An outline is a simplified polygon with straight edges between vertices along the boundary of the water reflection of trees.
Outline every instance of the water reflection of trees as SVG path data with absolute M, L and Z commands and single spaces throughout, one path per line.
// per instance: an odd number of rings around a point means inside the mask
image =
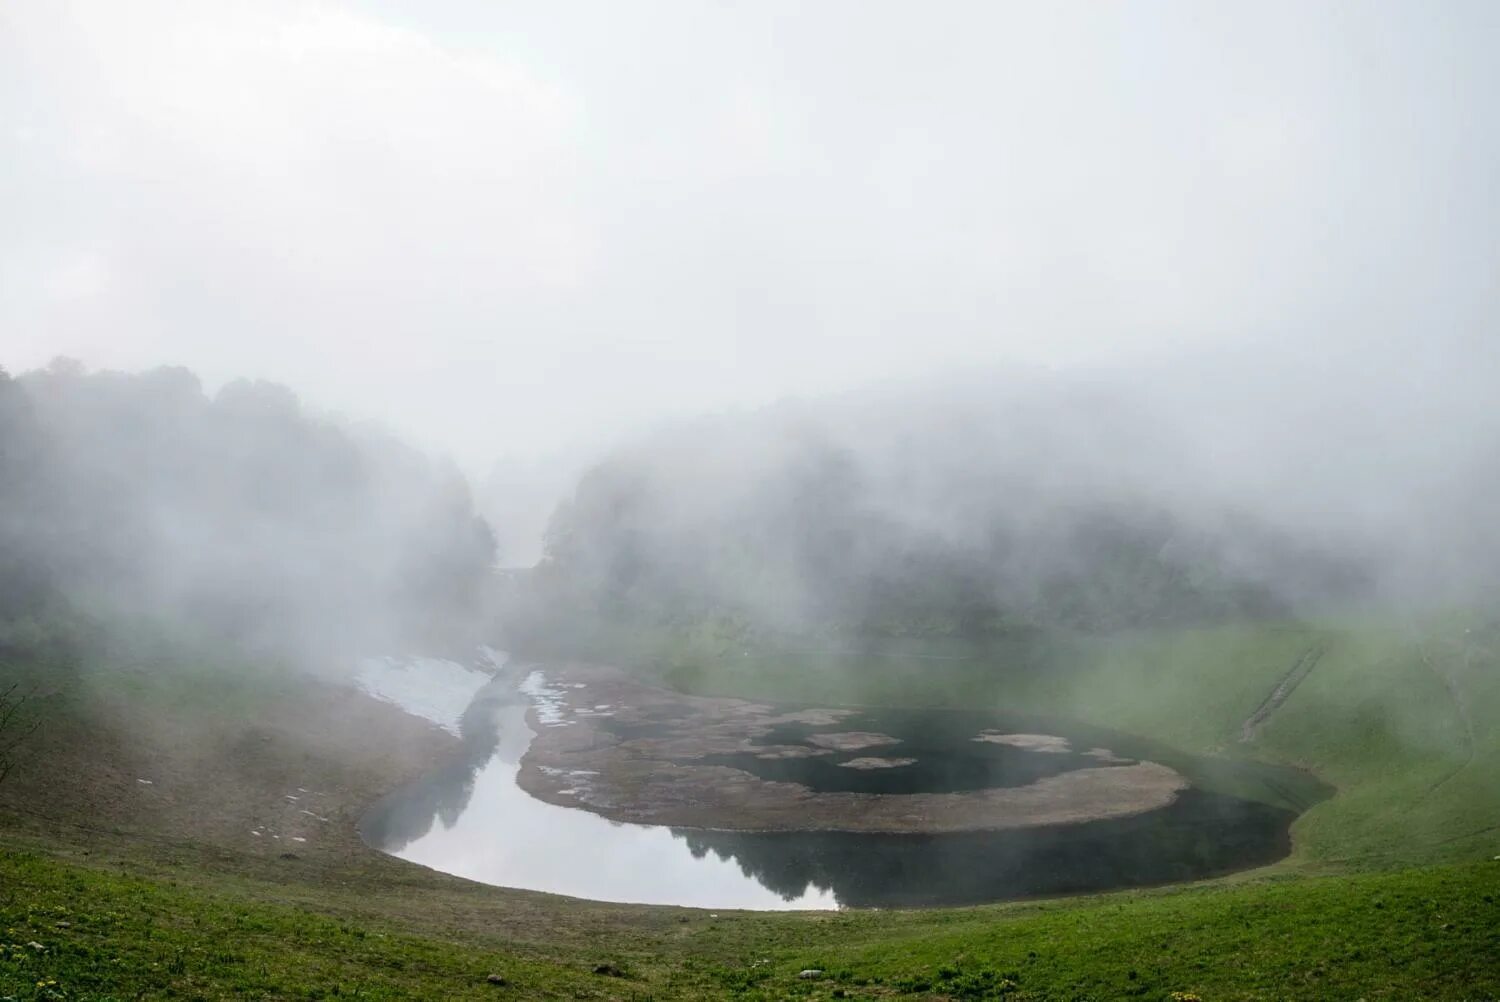
M 829 832 L 741 832 L 694 829 L 671 829 L 696 859 L 712 854 L 735 863 L 744 874 L 787 900 L 803 896 L 811 886 L 831 890 L 842 905 L 858 907 L 892 907 L 974 903 L 1021 897 L 1062 894 L 1188 880 L 1273 861 L 1289 851 L 1288 828 L 1296 813 L 1270 804 L 1195 789 L 1187 791 L 1168 807 L 1133 817 L 1066 826 L 924 836 Z M 370 812 L 361 828 L 368 841 L 394 853 L 430 832 L 436 822 L 451 828 L 470 805 L 479 769 L 496 756 L 509 761 L 523 754 L 530 737 L 521 729 L 499 729 L 500 718 L 520 720 L 529 702 L 514 689 L 515 679 L 498 680 L 481 691 L 461 719 L 462 751 L 454 760 L 387 798 Z M 612 851 L 607 839 L 596 848 L 603 855 Z
M 712 853 L 735 861 L 742 871 L 785 899 L 797 898 L 811 886 L 831 889 L 841 904 L 856 907 L 889 907 L 969 903 L 1188 880 L 1275 860 L 1288 851 L 1288 827 L 1295 814 L 1259 803 L 1190 791 L 1169 807 L 1138 816 L 1069 826 L 923 836 L 828 832 L 737 832 L 674 828 L 696 858 Z
M 518 697 L 512 680 L 498 680 L 482 689 L 466 709 L 459 723 L 462 746 L 459 755 L 418 780 L 399 789 L 375 805 L 361 822 L 362 835 L 372 844 L 387 852 L 396 853 L 428 833 L 436 822 L 451 828 L 470 804 L 478 770 L 492 758 L 499 744 L 498 713 L 502 706 L 515 704 Z

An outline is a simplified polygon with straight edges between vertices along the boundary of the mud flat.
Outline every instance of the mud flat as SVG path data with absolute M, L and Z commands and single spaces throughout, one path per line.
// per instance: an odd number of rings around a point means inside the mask
M 898 768 L 917 763 L 917 759 L 909 758 L 861 757 L 838 763 L 840 767 L 866 770 L 872 769 Z
M 531 795 L 554 804 L 585 809 L 619 822 L 749 831 L 841 831 L 915 834 L 999 830 L 1071 824 L 1143 814 L 1170 805 L 1189 784 L 1179 773 L 1162 764 L 1091 753 L 1059 766 L 1066 738 L 1022 734 L 1023 741 L 998 741 L 977 731 L 956 735 L 956 743 L 992 754 L 1046 758 L 1052 771 L 1020 784 L 938 792 L 876 792 L 827 788 L 727 765 L 725 759 L 784 770 L 816 768 L 877 783 L 923 767 L 923 750 L 912 740 L 854 726 L 863 711 L 834 707 L 785 709 L 746 700 L 688 696 L 652 686 L 606 666 L 562 665 L 533 673 L 522 686 L 534 702 L 527 719 L 536 735 L 522 761 L 517 781 Z

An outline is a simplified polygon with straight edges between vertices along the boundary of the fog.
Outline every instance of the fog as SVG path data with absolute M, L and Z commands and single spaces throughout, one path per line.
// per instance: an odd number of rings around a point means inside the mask
M 1047 2 L 294 0 L 0 0 L 0 841 L 15 857 L 8 965 L 49 998 L 101 981 L 103 948 L 135 995 L 293 991 L 319 997 L 366 984 L 428 998 L 472 992 L 826 993 L 1079 994 L 1204 998 L 1249 972 L 1267 994 L 1314 985 L 1415 998 L 1463 990 L 1496 851 L 1500 646 L 1500 59 L 1500 4 L 1473 0 Z M 747 915 L 637 912 L 554 896 L 710 909 L 957 906 L 1183 883 L 1274 864 L 1276 881 L 1228 880 L 1119 921 L 1127 899 L 1070 902 L 1080 935 L 1058 941 L 1058 911 L 1015 941 L 917 950 L 914 938 L 952 924 L 907 913 L 896 952 L 874 914 L 804 942 Z M 95 878 L 144 902 L 130 923 L 53 921 Z M 1102 940 L 1110 923 L 1176 959 L 1144 966 Z M 1222 978 L 1204 960 L 1229 938 L 1289 948 L 1237 956 Z M 273 959 L 274 945 L 333 927 L 318 955 Z M 396 922 L 408 935 L 387 964 L 373 930 Z M 1360 918 L 1349 935 L 1325 936 L 1329 915 Z M 527 893 L 480 900 L 470 880 Z M 1426 873 L 1374 873 L 1409 863 L 1455 863 Z
M 888 617 L 937 580 L 926 607 L 968 603 L 1026 620 L 1122 565 L 1114 597 L 1079 599 L 1067 626 L 1129 626 L 1165 618 L 1316 610 L 1370 601 L 1463 601 L 1490 587 L 1497 542 L 1484 508 L 1497 480 L 1497 244 L 1496 9 L 1490 4 L 1311 4 L 1091 6 L 958 3 L 920 12 L 900 4 L 614 5 L 610 4 L 18 2 L 0 14 L 0 363 L 36 389 L 56 355 L 104 372 L 187 368 L 152 385 L 199 415 L 232 410 L 243 385 L 300 397 L 317 427 L 356 438 L 373 469 L 394 455 L 427 472 L 371 475 L 368 503 L 402 508 L 397 484 L 435 481 L 462 536 L 470 483 L 506 566 L 542 564 L 577 603 L 717 601 L 780 626 Z M 192 592 L 191 567 L 244 565 L 201 543 L 240 520 L 252 483 L 214 502 L 150 495 L 153 594 Z M 324 497 L 291 463 L 268 474 L 290 510 Z M 277 567 L 322 530 L 300 523 L 261 548 Z M 348 529 L 351 550 L 378 561 L 379 519 Z M 96 470 L 107 421 L 69 440 Z M 228 460 L 215 430 L 185 454 Z M 340 581 L 388 578 L 355 562 Z M 139 384 L 98 374 L 91 386 Z
M 1490 603 L 1500 582 L 1500 535 L 1483 511 L 1500 480 L 1500 427 L 1482 370 L 1435 372 L 1416 363 L 1403 377 L 1355 378 L 1348 367 L 1289 372 L 1200 359 L 1190 368 L 1170 364 L 1131 372 L 995 373 L 877 386 L 860 392 L 687 422 L 639 438 L 590 471 L 552 521 L 539 575 L 543 607 L 586 618 L 615 617 L 677 630 L 697 624 L 738 636 L 770 631 L 858 640 L 872 636 L 985 639 L 1038 629 L 1094 632 L 1271 617 L 1313 617 L 1360 612 L 1419 614 L 1453 604 Z
M 192 645 L 328 668 L 362 654 L 387 651 L 464 649 L 482 638 L 494 542 L 460 474 L 371 429 L 345 427 L 304 409 L 293 393 L 272 384 L 235 381 L 209 397 L 187 370 L 162 368 L 139 374 L 88 373 L 75 363 L 61 362 L 13 379 L 0 370 L 0 651 L 49 651 L 53 657 L 76 656 L 99 643 L 148 650 L 162 634 Z
M 1490 4 L 1154 4 L 1146 9 L 1030 4 L 758 4 L 749 6 L 429 3 L 22 3 L 0 13 L 0 334 L 13 372 L 65 355 L 105 369 L 187 365 L 212 389 L 238 378 L 276 380 L 328 409 L 384 422 L 423 449 L 451 453 L 472 475 L 565 452 L 579 465 L 620 432 L 727 406 L 754 407 L 908 376 L 983 366 L 1127 366 L 1209 349 L 1293 377 L 1310 350 L 1358 382 L 1369 360 L 1395 371 L 1437 355 L 1465 368 L 1494 363 L 1497 132 L 1488 103 L 1500 86 L 1490 48 L 1500 17 Z

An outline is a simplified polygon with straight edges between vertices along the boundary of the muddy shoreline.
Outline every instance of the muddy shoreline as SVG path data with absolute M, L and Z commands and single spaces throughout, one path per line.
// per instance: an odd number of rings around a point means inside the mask
M 925 834 L 993 831 L 1061 825 L 1130 817 L 1169 806 L 1189 785 L 1179 773 L 1157 762 L 1111 759 L 1090 750 L 1094 763 L 1016 786 L 937 793 L 879 793 L 815 790 L 801 783 L 768 779 L 714 761 L 746 755 L 762 760 L 806 759 L 838 752 L 859 756 L 842 762 L 852 771 L 881 772 L 911 763 L 891 736 L 839 726 L 859 711 L 835 707 L 786 710 L 748 700 L 688 696 L 650 685 L 608 666 L 567 664 L 546 667 L 523 684 L 533 702 L 526 718 L 535 736 L 522 760 L 517 782 L 531 796 L 560 806 L 584 809 L 616 821 L 725 831 L 841 832 Z M 780 743 L 773 736 L 789 727 L 818 728 L 803 741 Z M 995 742 L 995 735 L 977 734 L 972 741 Z

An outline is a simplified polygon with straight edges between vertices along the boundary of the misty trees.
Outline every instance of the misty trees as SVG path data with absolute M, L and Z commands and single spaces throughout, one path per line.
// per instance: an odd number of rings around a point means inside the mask
M 534 576 L 532 604 L 515 617 L 593 616 L 681 631 L 713 624 L 726 637 L 752 631 L 814 635 L 840 643 L 911 637 L 980 641 L 1028 636 L 1044 629 L 1093 632 L 1273 614 L 1285 606 L 1263 582 L 1222 555 L 1221 540 L 1160 500 L 1075 471 L 1093 457 L 1077 456 L 1077 429 L 1003 434 L 1018 422 L 985 423 L 965 415 L 928 417 L 872 435 L 865 420 L 840 429 L 837 421 L 771 412 L 702 422 L 667 431 L 618 452 L 583 478 L 572 500 L 559 509 L 549 530 L 545 559 Z
M 49 476 L 43 441 L 30 401 L 21 385 L 0 367 L 0 648 L 16 624 L 42 616 L 54 597 L 54 585 L 34 534 L 38 526 L 38 515 L 46 510 Z
M 0 377 L 0 625 L 52 614 L 59 602 L 108 617 L 149 617 L 189 624 L 201 635 L 285 651 L 364 649 L 432 641 L 478 615 L 493 556 L 493 543 L 458 473 L 374 431 L 354 430 L 306 412 L 291 392 L 274 384 L 241 382 L 208 396 L 194 374 L 179 368 L 134 374 L 85 372 L 76 365 L 61 364 L 16 378 Z

